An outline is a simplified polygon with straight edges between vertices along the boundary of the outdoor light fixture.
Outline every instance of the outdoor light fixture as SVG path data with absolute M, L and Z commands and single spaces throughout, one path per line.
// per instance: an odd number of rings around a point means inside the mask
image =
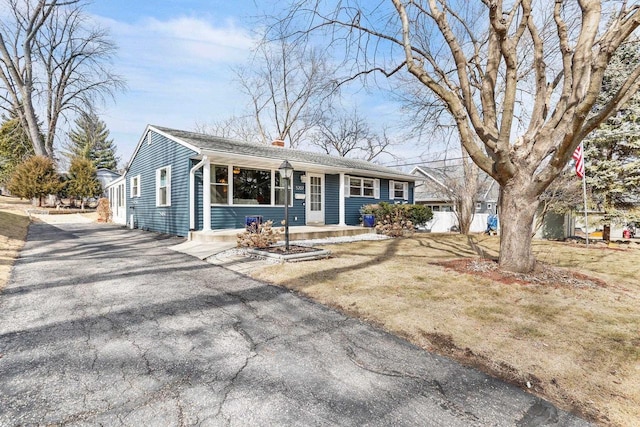
M 289 214 L 288 210 L 289 200 L 289 182 L 293 175 L 294 170 L 291 164 L 285 159 L 279 168 L 279 172 L 281 177 L 285 182 L 285 251 L 288 252 L 289 250 Z

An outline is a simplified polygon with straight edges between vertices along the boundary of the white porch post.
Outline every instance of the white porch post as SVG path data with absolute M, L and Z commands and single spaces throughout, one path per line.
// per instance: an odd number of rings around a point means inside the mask
M 345 219 L 345 195 L 346 197 L 345 190 L 345 174 L 340 172 L 339 179 L 339 226 L 346 226 Z
M 190 171 L 189 178 L 189 210 L 190 226 L 190 230 L 195 231 L 196 224 L 195 223 L 195 173 L 198 169 L 202 167 L 206 160 L 206 155 L 202 160 L 195 165 Z
M 210 159 L 206 156 L 203 168 L 203 231 L 211 231 L 211 180 Z

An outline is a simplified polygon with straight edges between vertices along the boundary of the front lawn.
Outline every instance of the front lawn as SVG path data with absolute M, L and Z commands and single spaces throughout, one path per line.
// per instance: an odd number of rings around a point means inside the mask
M 592 245 L 588 250 L 583 245 L 535 240 L 534 249 L 543 268 L 533 276 L 504 276 L 495 271 L 493 262 L 485 261 L 497 256 L 498 236 L 418 235 L 411 238 L 332 245 L 332 259 L 274 265 L 254 273 L 255 277 L 293 289 L 321 302 L 378 325 L 427 349 L 450 357 L 516 384 L 565 408 L 604 425 L 628 426 L 640 425 L 640 281 L 637 276 L 640 263 L 640 244 L 610 248 L 603 245 Z M 460 259 L 475 260 L 470 262 L 446 262 Z
M 30 220 L 25 210 L 31 207 L 29 203 L 17 199 L 4 196 L 0 196 L 0 291 L 5 287 L 10 275 L 11 267 L 15 259 L 24 245 Z

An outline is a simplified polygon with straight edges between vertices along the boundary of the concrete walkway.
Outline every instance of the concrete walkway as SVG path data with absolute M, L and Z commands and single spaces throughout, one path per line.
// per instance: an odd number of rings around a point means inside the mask
M 582 426 L 588 424 L 516 388 L 438 356 L 431 355 L 395 337 L 281 289 L 166 248 L 181 241 L 141 231 L 94 224 L 35 224 L 31 226 L 27 244 L 14 268 L 9 286 L 0 294 L 0 426 L 35 425 L 92 426 L 244 426 L 248 425 L 443 426 Z

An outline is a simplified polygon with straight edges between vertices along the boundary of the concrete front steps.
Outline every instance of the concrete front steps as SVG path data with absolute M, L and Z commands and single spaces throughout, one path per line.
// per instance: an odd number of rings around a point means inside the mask
M 335 237 L 352 236 L 375 233 L 375 229 L 359 226 L 317 225 L 319 226 L 293 226 L 289 228 L 290 241 L 303 240 L 319 239 Z M 243 229 L 227 229 L 225 230 L 197 231 L 189 233 L 188 240 L 195 242 L 237 242 L 237 234 L 246 231 Z M 284 232 L 282 232 L 282 237 L 284 240 Z

